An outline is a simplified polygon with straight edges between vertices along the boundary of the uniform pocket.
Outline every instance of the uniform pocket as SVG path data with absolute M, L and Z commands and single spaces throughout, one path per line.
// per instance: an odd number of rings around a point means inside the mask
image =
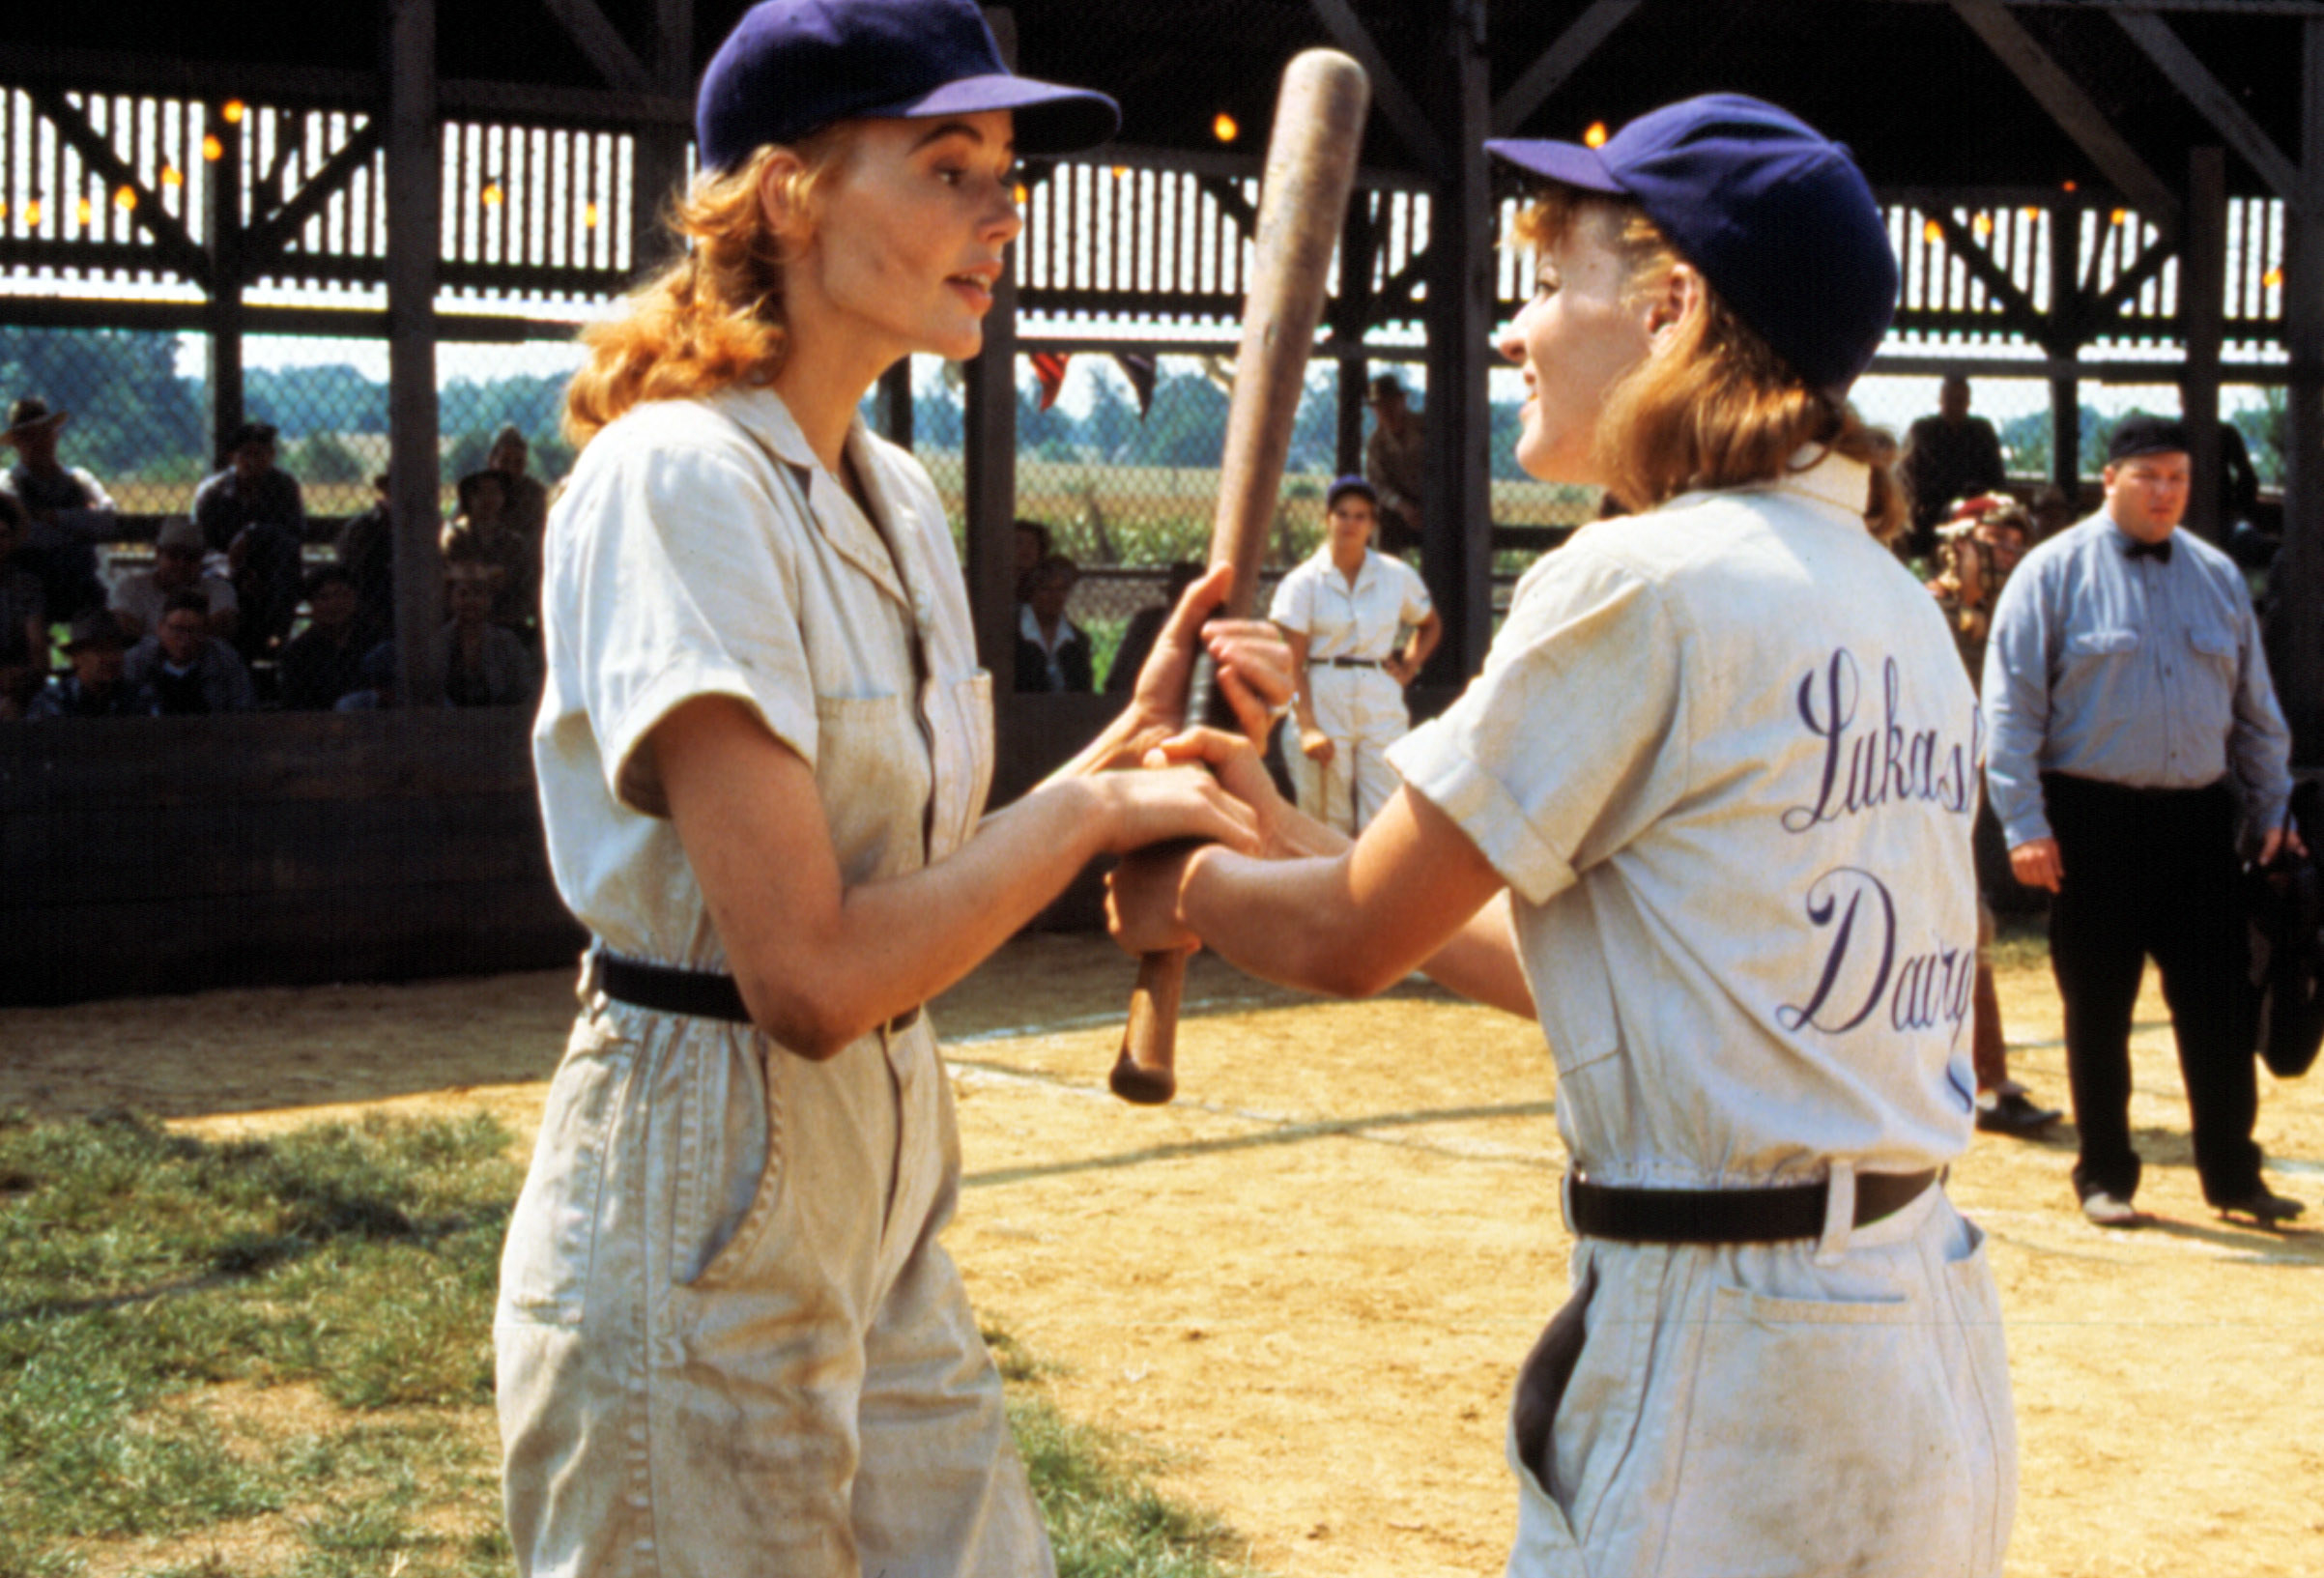
M 635 1048 L 603 1020 L 580 1024 L 552 1084 L 527 1179 L 511 1219 L 502 1263 L 501 1301 L 508 1312 L 538 1323 L 578 1328 L 584 1320 L 588 1285 L 594 1261 L 608 1155 L 614 1143 L 621 1101 L 636 1065 Z
M 1962 1527 L 1951 1377 L 1924 1301 L 1902 1297 L 1870 1301 L 1777 1298 L 1727 1285 L 1713 1291 L 1688 1406 L 1660 1571 L 1719 1573 L 1725 1578 L 1790 1578 L 1804 1569 L 1871 1574 L 1967 1573 L 1976 1532 Z
M 1959 1420 L 1955 1434 L 1965 1456 L 1973 1505 L 1984 1511 L 1972 1572 L 1982 1575 L 1999 1573 L 2014 1514 L 2018 1478 L 2017 1443 L 2003 1326 L 1996 1288 L 1988 1263 L 1986 1235 L 1973 1222 L 1962 1219 L 1967 1251 L 1943 1266 L 1943 1276 L 1963 1339 L 1963 1366 L 1955 1388 Z
M 2132 629 L 2099 629 L 2073 633 L 2066 638 L 2062 650 L 2062 666 L 2066 672 L 2109 666 L 2132 657 L 2140 647 L 2140 634 Z
M 703 1047 L 686 1078 L 684 1153 L 678 1161 L 679 1186 L 673 1238 L 673 1278 L 699 1291 L 738 1279 L 781 1208 L 784 1184 L 782 1075 L 798 1061 L 756 1036 L 735 1035 L 720 1057 Z
M 923 821 L 932 777 L 928 742 L 908 698 L 891 696 L 817 697 L 818 739 L 815 774 L 819 798 L 845 881 L 854 883 L 911 870 L 923 863 Z

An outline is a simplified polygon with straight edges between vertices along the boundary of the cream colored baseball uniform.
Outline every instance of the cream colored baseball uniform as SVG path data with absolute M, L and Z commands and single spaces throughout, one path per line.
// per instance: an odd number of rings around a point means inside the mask
M 1977 930 L 1969 844 L 1979 749 L 1974 697 L 1929 596 L 1862 528 L 1868 473 L 1829 457 L 1774 486 L 1683 497 L 1649 515 L 1589 526 L 1526 575 L 1480 676 L 1448 714 L 1416 731 L 1390 753 L 1409 786 L 1453 818 L 1514 890 L 1520 951 L 1557 1069 L 1559 1125 L 1574 1169 L 1602 1184 L 1657 1189 L 1733 1189 L 1831 1179 L 1832 1221 L 1821 1242 L 1658 1246 L 1578 1239 L 1571 1302 L 1528 1363 L 1519 1388 L 1552 1421 L 1548 1441 L 1510 1441 L 1522 1504 L 1512 1575 L 1998 1574 L 2015 1501 L 2014 1427 L 1996 1296 L 1979 1233 L 1934 1189 L 1897 1215 L 1851 1232 L 1854 1175 L 1941 1168 L 1971 1136 L 1970 1011 Z
M 1342 831 L 1362 831 L 1385 804 L 1399 783 L 1384 754 L 1410 727 L 1402 687 L 1377 665 L 1394 653 L 1400 631 L 1424 619 L 1433 607 L 1421 577 L 1402 560 L 1368 549 L 1354 584 L 1333 563 L 1328 542 L 1285 575 L 1276 590 L 1269 617 L 1286 631 L 1308 637 L 1306 677 L 1317 727 L 1334 742 L 1333 761 L 1320 767 L 1301 751 L 1297 716 L 1284 720 L 1283 754 L 1302 811 Z M 1363 667 L 1334 666 L 1333 659 L 1353 660 Z
M 949 1087 L 928 1021 L 867 1037 L 820 1064 L 789 1053 L 747 1026 L 612 1003 L 594 989 L 593 964 L 506 1247 L 496 1335 L 509 1520 L 521 1570 L 535 1574 L 651 1574 L 658 1578 L 1050 1573 L 1047 1539 L 1008 1436 L 998 1378 L 938 1234 L 954 1208 L 960 1164 Z M 923 469 L 858 424 L 847 441 L 877 523 L 822 469 L 772 391 L 732 389 L 707 400 L 639 406 L 590 442 L 555 511 L 546 542 L 544 621 L 549 674 L 533 742 L 552 865 L 563 898 L 606 949 L 646 961 L 712 972 L 726 965 L 703 895 L 668 819 L 646 735 L 690 697 L 732 696 L 812 766 L 846 881 L 890 877 L 942 858 L 971 836 L 991 772 L 991 708 L 943 511 Z

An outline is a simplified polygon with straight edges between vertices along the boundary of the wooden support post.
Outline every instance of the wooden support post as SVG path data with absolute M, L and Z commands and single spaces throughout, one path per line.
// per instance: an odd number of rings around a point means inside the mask
M 996 724 L 1004 756 L 1010 750 L 1009 735 L 1015 712 L 1011 688 L 1014 669 L 1016 608 L 1012 523 L 1015 517 L 1017 309 L 1018 246 L 1013 245 L 985 321 L 982 354 L 966 364 L 963 396 L 963 440 L 966 574 L 980 662 L 993 675 Z M 1014 69 L 1016 37 L 1013 11 L 993 7 L 984 13 L 1006 60 Z
M 1339 294 L 1326 308 L 1334 338 L 1349 349 L 1337 359 L 1336 419 L 1334 466 L 1335 474 L 1357 474 L 1363 471 L 1363 412 L 1368 381 L 1368 359 L 1362 353 L 1373 311 L 1372 274 L 1376 264 L 1376 231 L 1371 219 L 1371 194 L 1360 186 L 1352 193 L 1339 245 Z
M 666 206 L 679 193 L 686 181 L 687 128 L 675 124 L 640 125 L 634 131 L 630 229 L 632 277 L 643 280 L 674 258 L 677 248 L 661 219 Z M 656 42 L 651 75 L 654 88 L 665 97 L 684 98 L 691 90 L 692 12 L 690 0 L 655 0 Z
M 208 390 L 213 461 L 222 465 L 229 434 L 244 420 L 244 357 L 243 139 L 241 123 L 226 120 L 219 100 L 205 104 L 205 128 L 220 142 L 220 158 L 209 162 L 205 173 L 209 290 L 205 307 Z
M 2223 520 L 2220 422 L 2220 364 L 2224 335 L 2226 208 L 2224 149 L 2214 146 L 2191 150 L 2178 298 L 2184 356 L 2181 377 L 2182 416 L 2190 437 L 2193 484 L 2185 525 L 2215 545 L 2223 540 L 2227 524 Z
M 908 357 L 892 366 L 879 380 L 879 397 L 880 428 L 884 436 L 902 447 L 910 448 L 914 441 L 912 363 Z
M 2081 338 L 2079 264 L 2080 210 L 2072 203 L 2061 201 L 2051 204 L 2050 311 L 2055 330 L 2047 348 L 2052 358 L 2068 362 L 2077 358 Z M 2080 515 L 2080 439 L 2078 379 L 2068 372 L 2051 378 L 2051 480 L 2064 496 L 2073 514 Z
M 2284 338 L 2290 363 L 2284 430 L 2283 544 L 2270 582 L 2277 602 L 2268 627 L 2269 657 L 2278 693 L 2293 733 L 2295 761 L 2309 766 L 2324 760 L 2324 19 L 2303 22 L 2301 174 L 2310 201 L 2286 208 L 2283 266 Z
M 1446 626 L 1446 637 L 1429 668 L 1435 683 L 1456 683 L 1478 672 L 1492 634 L 1487 353 L 1494 318 L 1488 165 L 1483 144 L 1490 129 L 1491 100 L 1483 0 L 1452 0 L 1447 5 L 1438 108 L 1449 166 L 1432 193 L 1426 301 L 1428 388 L 1425 415 L 1427 490 L 1422 502 L 1423 573 Z
M 441 694 L 434 661 L 434 639 L 441 617 L 441 559 L 438 535 L 441 489 L 435 315 L 442 222 L 442 175 L 436 92 L 436 0 L 388 0 L 387 312 L 389 334 L 389 505 L 394 533 L 393 565 L 399 700 L 407 705 Z

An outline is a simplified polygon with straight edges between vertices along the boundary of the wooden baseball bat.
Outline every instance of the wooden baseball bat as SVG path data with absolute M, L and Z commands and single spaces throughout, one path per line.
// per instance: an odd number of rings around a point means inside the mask
M 1262 181 L 1255 245 L 1224 445 L 1209 561 L 1234 565 L 1233 585 L 1220 616 L 1248 617 L 1277 502 L 1291 433 L 1326 296 L 1328 271 L 1342 229 L 1368 110 L 1368 80 L 1356 61 L 1334 50 L 1303 51 L 1288 64 L 1281 81 Z M 1174 1047 L 1186 955 L 1161 952 L 1143 957 L 1110 1086 L 1118 1097 L 1141 1105 L 1167 1103 L 1175 1093 Z M 1194 665 L 1187 714 L 1189 721 L 1219 721 L 1207 653 Z

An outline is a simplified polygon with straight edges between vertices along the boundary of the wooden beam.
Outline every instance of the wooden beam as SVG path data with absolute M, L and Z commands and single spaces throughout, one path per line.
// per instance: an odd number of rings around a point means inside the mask
M 66 100 L 60 90 L 34 86 L 25 90 L 37 112 L 48 120 L 60 135 L 80 157 L 84 167 L 103 180 L 109 189 L 130 188 L 138 198 L 130 216 L 153 238 L 167 266 L 190 282 L 208 289 L 211 281 L 210 258 L 180 222 L 116 153 L 107 137 L 97 131 L 84 113 Z
M 2050 350 L 2053 327 L 1978 240 L 1948 210 L 1925 210 L 1925 216 L 1938 227 L 1948 248 L 2001 306 L 2003 320 L 2030 340 Z
M 207 331 L 209 305 L 198 301 L 162 301 L 96 298 L 14 296 L 0 294 L 0 326 L 63 329 L 128 329 L 151 331 L 203 333 Z M 244 304 L 242 315 L 247 333 L 274 336 L 384 339 L 388 335 L 388 316 L 383 310 Z M 578 326 L 564 321 L 470 313 L 438 315 L 436 333 L 441 343 L 511 344 L 572 339 Z
M 2002 0 L 1948 0 L 1955 12 L 1980 38 L 2052 119 L 2136 208 L 2167 232 L 2176 232 L 2181 218 L 2177 196 L 2113 128 L 2098 105 L 2011 14 Z
M 2243 106 L 2192 51 L 2165 18 L 2151 13 L 2117 10 L 2111 13 L 2115 22 L 2195 107 L 2281 199 L 2295 206 L 2306 206 L 2310 196 L 2299 170 Z
M 1491 117 L 1490 74 L 1482 25 L 1482 0 L 1452 0 L 1435 97 L 1459 152 L 1434 203 L 1427 269 L 1426 331 L 1425 483 L 1421 507 L 1422 571 L 1445 622 L 1445 638 L 1427 672 L 1435 684 L 1459 684 L 1479 672 L 1492 636 L 1489 349 L 1494 321 L 1491 177 L 1483 146 Z
M 2226 231 L 2225 151 L 2216 145 L 2191 150 L 2187 214 L 2177 293 L 2184 358 L 2180 377 L 2182 416 L 2188 431 L 2193 482 L 2186 516 L 2186 527 L 2215 545 L 2222 543 L 2227 524 L 2222 517 L 2220 409 L 2221 355 L 2224 346 Z
M 298 192 L 261 219 L 249 234 L 246 278 L 262 272 L 267 264 L 274 262 L 300 230 L 332 196 L 344 189 L 358 171 L 368 167 L 385 142 L 385 123 L 377 116 L 367 121 L 304 182 Z
M 387 218 L 389 365 L 389 507 L 393 535 L 392 564 L 399 697 L 409 705 L 436 697 L 442 688 L 433 651 L 442 604 L 439 534 L 441 432 L 437 384 L 435 305 L 442 227 L 442 135 L 436 93 L 436 0 L 388 0 Z
M 651 93 L 659 86 L 648 69 L 593 0 L 541 0 L 548 12 L 562 27 L 610 88 L 626 93 Z
M 1618 27 L 1639 9 L 1645 0 L 1595 0 L 1558 39 L 1492 105 L 1491 129 L 1496 136 L 1510 135 L 1573 74 Z
M 1238 230 L 1247 241 L 1255 239 L 1257 228 L 1256 211 L 1234 181 L 1222 177 L 1203 176 L 1197 178 L 1196 185 L 1235 224 Z
M 1440 176 L 1448 167 L 1447 151 L 1425 110 L 1377 45 L 1348 0 L 1308 0 L 1335 46 L 1357 60 L 1369 77 L 1372 102 L 1425 169 Z
M 2285 341 L 2293 376 L 2287 384 L 2284 433 L 2283 544 L 2269 581 L 2278 604 L 2267 630 L 2269 661 L 2294 740 L 2294 760 L 2310 766 L 2324 760 L 2324 215 L 2312 204 L 2285 215 L 2282 296 Z M 2324 170 L 2324 18 L 2303 24 L 2300 167 L 2311 180 Z

